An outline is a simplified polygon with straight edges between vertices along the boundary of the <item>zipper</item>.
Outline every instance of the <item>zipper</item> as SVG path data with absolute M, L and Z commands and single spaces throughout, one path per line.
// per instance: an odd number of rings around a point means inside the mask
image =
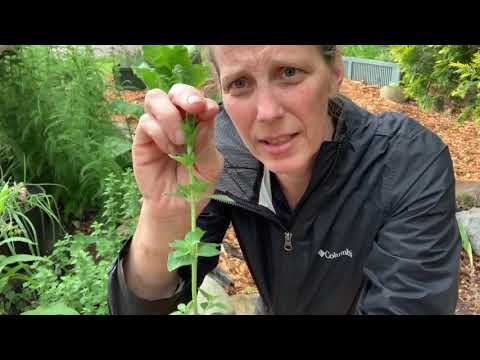
M 220 194 L 225 195 L 229 197 L 234 201 L 233 203 L 224 201 L 219 199 L 212 199 L 224 204 L 241 208 L 255 213 L 277 224 L 282 230 L 286 232 L 288 231 L 284 224 L 280 220 L 274 213 L 267 209 L 256 207 L 250 204 L 227 192 L 219 191 L 214 194 Z
M 293 233 L 289 232 L 285 232 L 284 235 L 284 249 L 286 252 L 290 252 L 293 250 L 293 246 L 292 241 Z
M 261 211 L 264 209 L 259 209 L 249 204 L 242 201 L 238 201 L 238 198 L 228 193 L 222 192 L 218 192 L 224 194 L 228 196 L 233 200 L 235 198 L 234 203 L 226 202 L 222 200 L 218 199 L 213 199 L 225 204 L 242 208 L 246 210 L 251 211 L 268 219 L 274 222 L 281 227 L 284 232 L 284 240 L 283 249 L 288 253 L 293 252 L 293 243 L 292 241 L 293 235 L 278 218 L 273 212 L 272 214 L 269 210 Z

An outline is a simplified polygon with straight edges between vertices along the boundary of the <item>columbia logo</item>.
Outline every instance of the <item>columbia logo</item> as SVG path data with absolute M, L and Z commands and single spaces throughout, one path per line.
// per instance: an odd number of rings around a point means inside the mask
M 353 259 L 352 252 L 350 249 L 346 249 L 340 252 L 331 252 L 327 250 L 326 251 L 321 249 L 322 250 L 319 250 L 318 254 L 320 257 L 324 257 L 327 259 L 334 259 L 343 256 L 347 256 Z

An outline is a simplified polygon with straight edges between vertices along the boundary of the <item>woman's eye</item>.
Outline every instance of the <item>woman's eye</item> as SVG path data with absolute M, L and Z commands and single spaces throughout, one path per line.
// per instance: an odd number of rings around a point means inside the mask
M 236 80 L 231 83 L 231 87 L 235 88 L 236 89 L 241 89 L 245 87 L 246 85 L 246 81 L 243 79 L 239 79 L 237 80 Z
M 298 70 L 292 67 L 287 67 L 283 69 L 283 73 L 285 77 L 292 77 L 296 75 L 297 71 Z

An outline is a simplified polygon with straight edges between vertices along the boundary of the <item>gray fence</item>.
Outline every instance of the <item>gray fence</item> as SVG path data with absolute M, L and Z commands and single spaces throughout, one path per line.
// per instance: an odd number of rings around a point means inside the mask
M 345 78 L 351 80 L 364 81 L 369 85 L 373 85 L 381 87 L 383 86 L 387 86 L 393 83 L 399 84 L 400 79 L 400 66 L 395 63 L 350 57 L 343 57 L 345 72 Z

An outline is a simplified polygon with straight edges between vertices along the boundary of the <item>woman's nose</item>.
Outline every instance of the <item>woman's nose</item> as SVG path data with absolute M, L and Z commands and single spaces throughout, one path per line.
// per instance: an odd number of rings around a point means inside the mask
M 284 109 L 281 103 L 276 95 L 269 89 L 263 89 L 258 92 L 257 97 L 257 121 L 273 121 L 281 118 L 284 114 Z

